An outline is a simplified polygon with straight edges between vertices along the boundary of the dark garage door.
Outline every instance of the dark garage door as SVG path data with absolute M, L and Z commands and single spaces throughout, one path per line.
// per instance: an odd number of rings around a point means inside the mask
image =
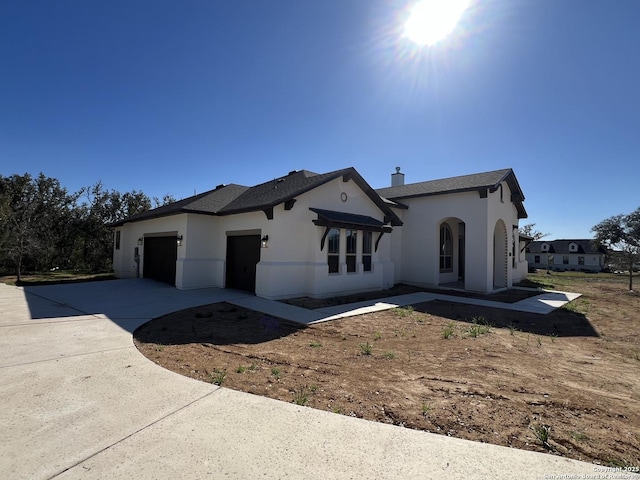
M 175 285 L 177 253 L 177 236 L 169 236 L 167 237 L 145 237 L 144 242 L 144 258 L 143 277 L 153 279 Z
M 260 235 L 247 235 L 245 236 L 227 236 L 227 243 L 226 270 L 226 287 L 255 293 L 256 275 L 256 266 L 260 259 Z

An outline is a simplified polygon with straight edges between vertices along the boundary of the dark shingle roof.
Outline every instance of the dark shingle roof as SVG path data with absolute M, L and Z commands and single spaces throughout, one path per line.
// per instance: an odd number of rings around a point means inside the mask
M 477 191 L 486 190 L 495 191 L 502 181 L 506 181 L 514 196 L 513 202 L 518 210 L 518 217 L 526 219 L 527 215 L 523 205 L 524 195 L 511 168 L 493 171 L 435 180 L 377 189 L 376 192 L 383 197 L 394 201 L 402 199 L 456 193 L 470 191 Z
M 221 209 L 220 214 L 231 214 L 259 210 L 275 206 L 343 175 L 353 169 L 343 169 L 323 174 L 319 174 L 305 170 L 295 171 L 289 174 L 250 188 Z
M 287 175 L 252 187 L 248 187 L 234 184 L 219 187 L 213 190 L 166 205 L 123 220 L 112 225 L 117 226 L 127 223 L 182 213 L 196 213 L 214 215 L 228 215 L 246 212 L 265 210 L 276 206 L 339 177 L 352 180 L 357 184 L 380 209 L 385 215 L 386 220 L 395 225 L 402 225 L 401 221 L 386 202 L 370 187 L 354 168 L 351 167 L 323 174 L 319 174 L 305 170 L 291 172 Z
M 544 253 L 567 254 L 571 253 L 584 254 L 606 254 L 606 248 L 602 246 L 598 246 L 593 239 L 560 239 L 558 240 L 543 241 L 543 240 L 531 242 L 526 248 L 527 253 Z M 572 242 L 578 245 L 577 251 L 569 252 L 569 246 Z M 542 252 L 541 246 L 545 243 L 549 245 L 549 251 Z
M 125 223 L 145 220 L 183 213 L 193 212 L 214 215 L 221 209 L 231 201 L 236 198 L 250 187 L 233 184 L 219 186 L 215 189 L 190 197 L 144 212 L 127 218 L 113 224 L 112 226 L 119 226 Z

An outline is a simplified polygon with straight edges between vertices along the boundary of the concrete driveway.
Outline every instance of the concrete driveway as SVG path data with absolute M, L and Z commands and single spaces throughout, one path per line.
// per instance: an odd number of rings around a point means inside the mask
M 133 345 L 131 331 L 151 318 L 191 306 L 241 298 L 247 294 L 231 290 L 213 289 L 182 291 L 147 280 L 121 280 L 81 284 L 23 288 L 0 286 L 0 479 L 81 479 L 322 478 L 493 478 L 543 479 L 545 475 L 597 474 L 592 465 L 551 456 L 445 437 L 338 415 L 238 392 L 189 379 L 161 368 L 141 355 Z

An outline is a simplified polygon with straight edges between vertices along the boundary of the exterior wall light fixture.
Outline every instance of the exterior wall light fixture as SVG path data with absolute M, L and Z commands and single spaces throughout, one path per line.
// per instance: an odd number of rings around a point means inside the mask
M 181 246 L 183 241 L 183 237 L 182 235 L 178 235 L 177 238 L 177 246 Z
M 261 248 L 268 248 L 268 243 L 269 237 L 268 235 L 264 235 L 261 240 Z
M 143 237 L 139 237 L 137 241 L 137 243 L 139 246 L 143 245 Z

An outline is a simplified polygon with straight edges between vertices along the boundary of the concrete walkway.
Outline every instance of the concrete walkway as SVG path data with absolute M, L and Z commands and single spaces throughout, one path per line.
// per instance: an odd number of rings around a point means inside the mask
M 284 478 L 339 479 L 366 477 L 396 479 L 464 478 L 473 479 L 541 479 L 551 475 L 593 475 L 595 466 L 554 456 L 466 441 L 357 419 L 243 393 L 199 382 L 163 369 L 141 355 L 132 343 L 132 331 L 150 318 L 194 305 L 251 298 L 240 292 L 212 289 L 186 292 L 145 280 L 123 280 L 106 282 L 21 289 L 0 284 L 0 474 L 0 479 L 123 479 Z
M 499 302 L 475 298 L 425 292 L 420 292 L 346 304 L 327 307 L 311 310 L 290 305 L 280 302 L 276 302 L 253 296 L 240 297 L 229 301 L 230 303 L 298 323 L 308 325 L 359 315 L 437 300 L 530 313 L 547 314 L 582 295 L 575 293 L 545 290 L 539 295 L 512 303 Z

